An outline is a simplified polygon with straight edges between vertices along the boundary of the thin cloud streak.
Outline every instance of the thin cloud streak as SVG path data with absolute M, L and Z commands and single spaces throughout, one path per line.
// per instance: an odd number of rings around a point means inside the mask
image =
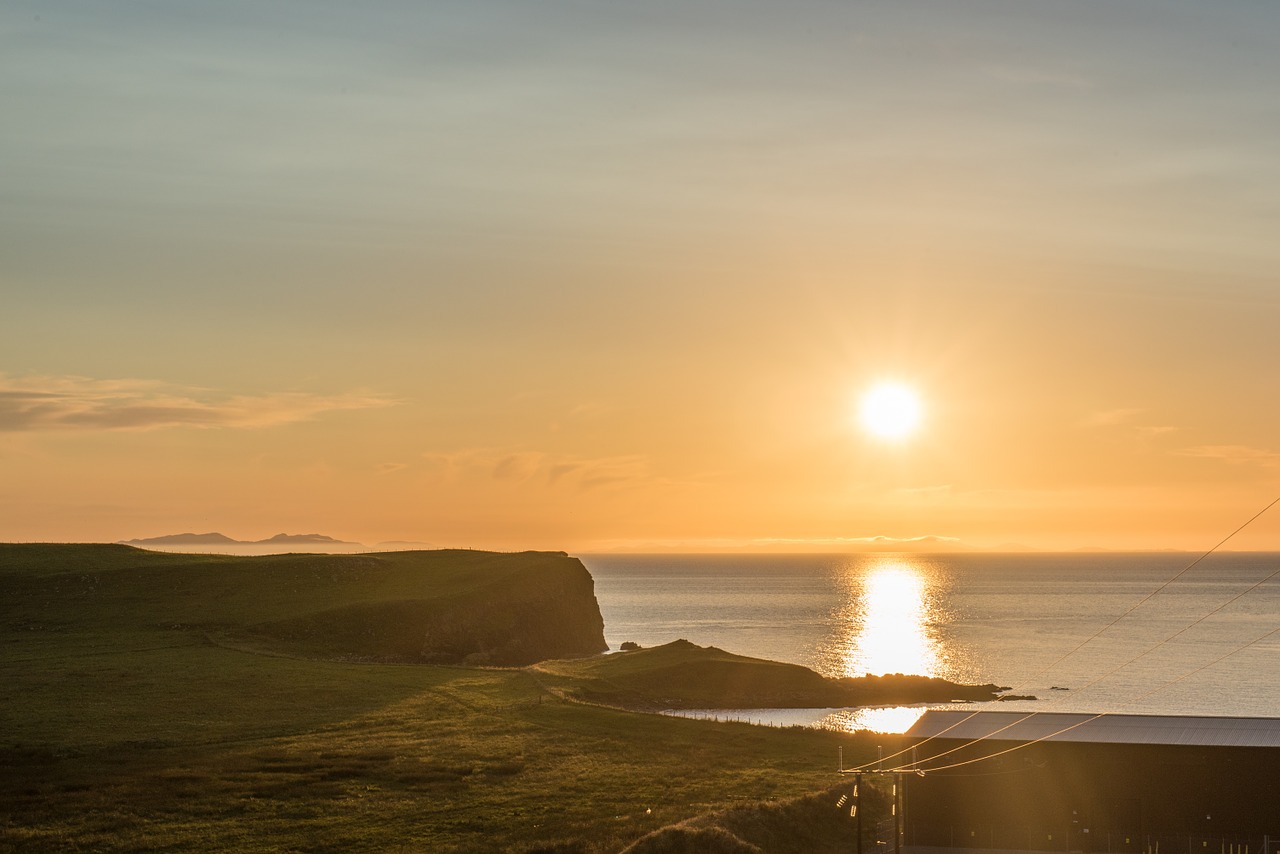
M 917 553 L 968 551 L 972 546 L 958 537 L 931 535 L 907 537 L 877 535 L 861 537 L 772 537 L 750 538 L 683 538 L 605 541 L 596 543 L 588 552 L 676 553 L 731 552 L 784 554 L 793 553 L 847 553 L 851 554 L 908 552 Z
M 0 374 L 0 432 L 109 431 L 141 431 L 186 427 L 205 429 L 231 428 L 238 429 L 264 428 L 308 420 L 327 412 L 379 408 L 395 405 L 400 402 L 383 396 L 363 393 L 324 395 L 296 392 L 285 392 L 255 395 L 229 395 L 208 389 L 176 386 L 149 380 L 131 379 L 98 379 L 75 376 L 43 376 L 16 378 Z
M 1280 452 L 1240 445 L 1206 445 L 1185 448 L 1175 453 L 1180 456 L 1220 460 L 1229 464 L 1253 464 L 1271 467 L 1280 465 Z
M 1118 425 L 1129 421 L 1136 416 L 1144 412 L 1144 408 L 1120 408 L 1111 410 L 1094 412 L 1081 421 L 1080 426 L 1090 428 Z
M 513 451 L 490 448 L 474 448 L 453 452 L 423 454 L 428 463 L 439 468 L 449 477 L 457 477 L 461 472 L 486 473 L 494 480 L 515 482 L 544 481 L 549 485 L 570 484 L 583 491 L 606 487 L 624 487 L 653 482 L 667 482 L 652 476 L 648 459 L 642 456 L 630 455 L 590 458 L 536 451 Z
M 750 542 L 765 545 L 787 544 L 861 546 L 881 547 L 892 546 L 951 545 L 961 544 L 961 540 L 955 537 L 931 535 L 908 537 L 898 537 L 878 535 L 863 537 L 793 538 L 757 538 Z

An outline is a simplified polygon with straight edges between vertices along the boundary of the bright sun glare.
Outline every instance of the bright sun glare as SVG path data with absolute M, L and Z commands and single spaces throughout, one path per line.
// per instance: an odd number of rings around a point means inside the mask
M 859 419 L 864 429 L 873 435 L 885 439 L 905 439 L 917 429 L 921 420 L 922 408 L 920 401 L 914 390 L 903 384 L 895 382 L 882 382 L 872 387 L 861 397 L 859 407 Z

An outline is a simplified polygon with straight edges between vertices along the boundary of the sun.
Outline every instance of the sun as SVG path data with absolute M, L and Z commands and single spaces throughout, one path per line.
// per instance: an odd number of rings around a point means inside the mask
M 899 382 L 881 382 L 871 387 L 860 398 L 858 412 L 859 422 L 866 431 L 879 438 L 890 440 L 904 440 L 916 431 L 922 419 L 923 409 L 920 399 L 912 388 Z

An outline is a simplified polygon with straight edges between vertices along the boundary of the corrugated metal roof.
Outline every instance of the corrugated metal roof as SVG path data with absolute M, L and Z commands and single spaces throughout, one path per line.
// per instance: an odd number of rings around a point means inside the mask
M 1036 740 L 1057 742 L 1249 747 L 1280 747 L 1280 718 L 1248 718 L 1107 714 L 1099 716 L 1076 713 L 981 711 L 977 712 L 929 710 L 906 733 L 906 737 L 969 740 L 982 739 L 987 742 L 1026 742 Z

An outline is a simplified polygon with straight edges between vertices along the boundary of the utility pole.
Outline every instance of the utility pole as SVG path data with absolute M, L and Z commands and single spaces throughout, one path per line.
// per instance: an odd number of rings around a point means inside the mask
M 876 770 L 866 773 L 891 775 L 891 808 L 894 831 L 894 843 L 893 854 L 902 854 L 902 847 L 905 825 L 905 780 L 901 771 L 883 771 L 883 746 L 877 746 L 877 754 Z M 852 793 L 841 796 L 836 806 L 840 809 L 851 800 L 850 817 L 856 818 L 856 854 L 863 854 L 864 844 L 864 825 L 861 798 L 864 773 L 858 768 L 845 770 L 843 766 L 843 747 L 839 745 L 839 774 L 849 773 L 854 775 L 854 784 Z M 913 752 L 913 764 L 915 759 Z
M 901 854 L 902 820 L 902 799 L 903 781 L 901 773 L 896 773 L 894 777 L 893 790 L 893 805 L 894 829 L 895 836 L 894 841 L 894 854 Z
M 860 797 L 862 778 L 860 773 L 855 775 L 854 798 L 854 809 L 856 813 L 856 854 L 863 854 L 863 812 L 860 808 Z

